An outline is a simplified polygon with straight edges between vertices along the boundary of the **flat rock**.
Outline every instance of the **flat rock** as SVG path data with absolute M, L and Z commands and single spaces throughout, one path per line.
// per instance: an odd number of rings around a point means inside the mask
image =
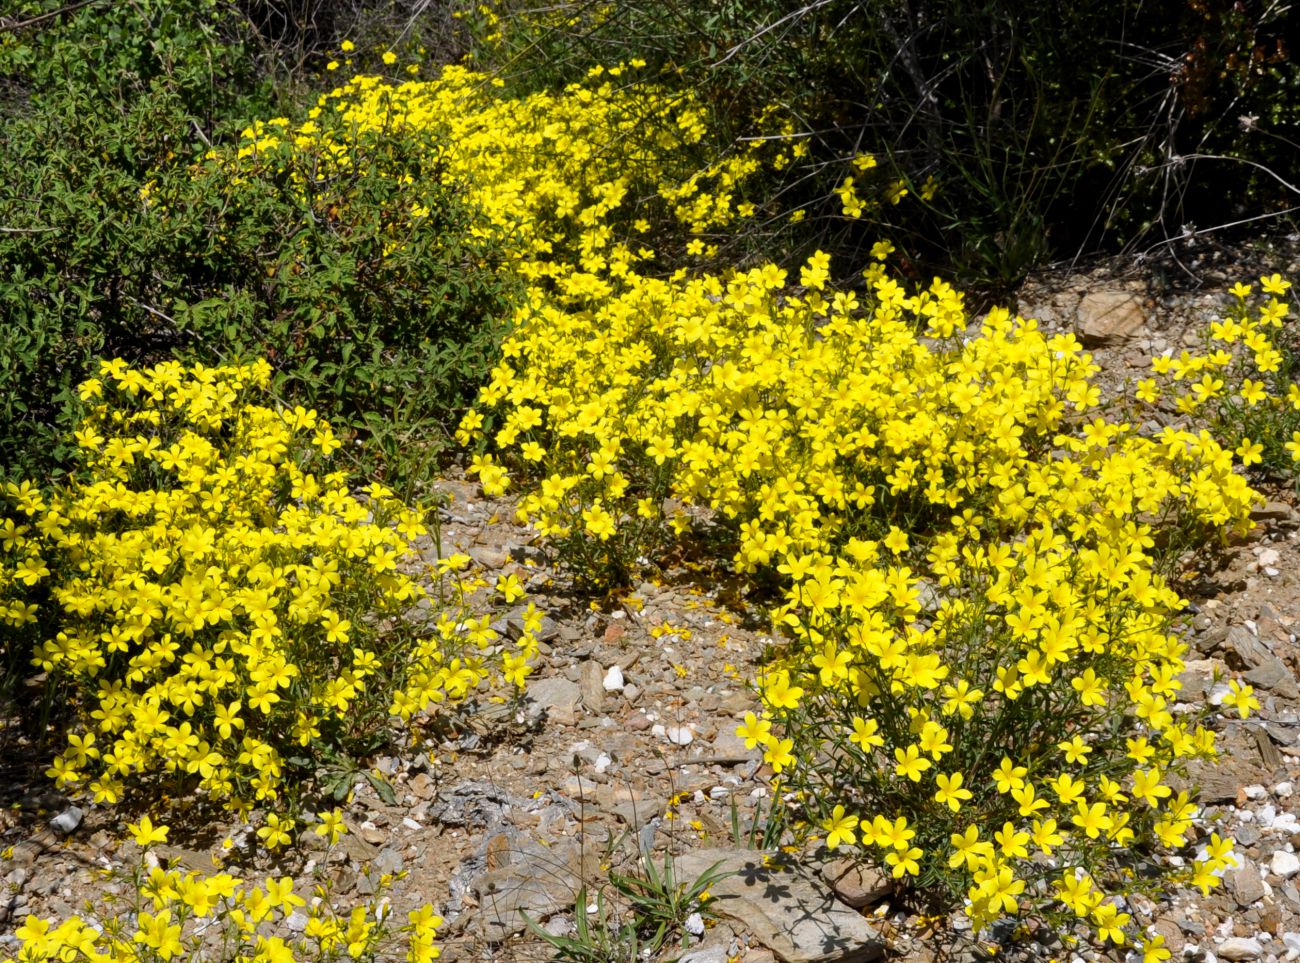
M 349 827 L 349 831 L 342 837 L 341 843 L 343 850 L 353 864 L 358 866 L 369 865 L 377 855 L 379 851 L 378 847 L 364 840 L 356 830 Z
M 746 748 L 744 740 L 735 733 L 735 727 L 726 723 L 714 738 L 711 744 L 711 749 L 715 756 L 732 759 L 742 760 L 747 759 L 757 759 L 761 754 L 757 747 L 750 749 Z
M 1120 289 L 1090 291 L 1081 299 L 1077 311 L 1077 328 L 1080 339 L 1085 345 L 1102 345 L 1124 340 L 1138 334 L 1146 325 L 1146 315 L 1139 297 L 1131 292 Z
M 70 806 L 50 820 L 50 827 L 64 835 L 71 834 L 80 826 L 84 818 L 84 812 L 80 807 Z
M 1200 788 L 1200 802 L 1208 804 L 1235 800 L 1239 789 L 1249 785 L 1271 782 L 1270 773 L 1262 760 L 1258 740 L 1243 725 L 1232 725 L 1220 735 L 1217 741 L 1219 757 L 1214 760 L 1195 760 L 1188 764 L 1188 782 Z M 1180 780 L 1170 780 L 1180 788 L 1184 788 Z
M 1254 862 L 1249 857 L 1241 856 L 1241 866 L 1228 872 L 1227 880 L 1230 891 L 1240 907 L 1249 908 L 1264 898 L 1266 891 L 1260 871 Z
M 209 852 L 202 852 L 176 845 L 164 843 L 158 843 L 149 847 L 162 864 L 177 865 L 188 871 L 199 872 L 210 872 L 214 867 L 213 855 Z
M 473 546 L 468 550 L 471 557 L 480 565 L 488 569 L 500 569 L 511 562 L 511 554 L 509 550 L 488 546 Z
M 1221 644 L 1230 667 L 1240 670 L 1249 670 L 1265 665 L 1277 657 L 1269 646 L 1244 626 L 1232 626 L 1228 631 L 1225 639 Z
M 530 840 L 509 854 L 509 863 L 501 868 L 485 872 L 471 884 L 481 907 L 479 921 L 482 934 L 489 942 L 499 942 L 526 929 L 529 919 L 539 922 L 572 907 L 584 880 L 592 878 L 597 860 L 592 846 L 586 850 L 576 841 L 568 841 L 549 848 Z
M 879 902 L 893 890 L 892 879 L 877 868 L 859 864 L 850 858 L 840 858 L 827 863 L 822 870 L 824 876 L 838 897 L 851 908 L 858 909 Z
M 1272 656 L 1261 664 L 1244 674 L 1245 680 L 1252 686 L 1274 692 L 1278 697 L 1290 701 L 1300 701 L 1300 689 L 1297 685 L 1295 675 L 1283 660 L 1275 656 Z
M 729 959 L 728 947 L 719 945 L 713 945 L 692 949 L 678 958 L 676 963 L 728 963 Z
M 553 719 L 561 724 L 571 725 L 575 720 L 577 706 L 582 696 L 582 691 L 579 685 L 562 677 L 552 676 L 539 679 L 530 683 L 526 691 L 527 697 L 537 704 L 545 708 Z
M 1262 506 L 1251 510 L 1251 518 L 1260 521 L 1281 521 L 1293 519 L 1297 513 L 1293 507 L 1283 502 L 1269 500 Z
M 522 805 L 521 801 L 502 788 L 490 783 L 478 781 L 465 781 L 439 794 L 428 810 L 428 821 L 451 827 L 480 828 L 494 828 L 514 809 Z
M 714 898 L 709 905 L 715 914 L 738 922 L 750 932 L 757 943 L 773 951 L 778 958 L 789 963 L 865 963 L 883 956 L 885 945 L 880 935 L 859 913 L 839 902 L 827 883 L 809 868 L 780 861 L 775 853 L 740 849 L 714 849 L 689 852 L 678 858 L 676 872 L 678 880 L 693 881 L 711 870 L 728 874 L 708 887 Z
M 582 705 L 593 713 L 600 713 L 603 709 L 606 690 L 604 684 L 605 673 L 600 663 L 590 659 L 583 662 L 581 666 L 579 683 Z
M 1273 853 L 1270 863 L 1271 872 L 1284 879 L 1288 879 L 1300 872 L 1300 858 L 1294 853 L 1283 850 L 1278 850 Z

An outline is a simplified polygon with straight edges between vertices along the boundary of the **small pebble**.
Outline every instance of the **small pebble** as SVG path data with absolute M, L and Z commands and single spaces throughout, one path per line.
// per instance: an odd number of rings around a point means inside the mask
M 72 833 L 79 827 L 84 817 L 84 811 L 77 806 L 70 806 L 50 820 L 50 826 L 55 830 L 65 835 Z
M 672 726 L 665 729 L 665 734 L 668 740 L 674 745 L 683 746 L 689 745 L 694 740 L 694 735 L 691 729 L 686 726 Z
M 1271 859 L 1270 868 L 1274 874 L 1284 879 L 1288 879 L 1300 872 L 1300 857 L 1293 853 L 1282 850 L 1274 851 Z

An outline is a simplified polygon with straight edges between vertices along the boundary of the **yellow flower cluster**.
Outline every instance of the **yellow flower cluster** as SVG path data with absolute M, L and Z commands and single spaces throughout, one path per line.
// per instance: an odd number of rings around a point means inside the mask
M 435 79 L 394 84 L 378 76 L 360 75 L 322 97 L 305 122 L 293 127 L 285 117 L 257 123 L 246 129 L 233 156 L 214 150 L 212 159 L 250 169 L 287 148 L 321 158 L 313 175 L 321 184 L 364 165 L 385 166 L 385 152 L 373 146 L 400 132 L 417 136 L 428 147 L 425 162 L 442 164 L 444 184 L 456 187 L 479 219 L 472 234 L 504 243 L 517 271 L 527 279 L 548 278 L 563 293 L 579 298 L 607 293 L 608 280 L 655 259 L 655 252 L 640 242 L 656 222 L 671 219 L 696 238 L 692 253 L 708 250 L 699 236 L 756 213 L 742 197 L 743 181 L 757 169 L 767 142 L 756 140 L 738 152 L 709 163 L 696 163 L 697 147 L 708 131 L 706 109 L 688 94 L 671 92 L 637 76 L 645 62 L 636 59 L 610 68 L 594 68 L 587 83 L 517 99 L 500 96 L 498 81 L 460 66 L 445 66 Z M 410 198 L 409 215 L 415 228 L 427 211 L 418 197 Z M 789 159 L 790 151 L 778 137 L 774 163 Z M 413 179 L 395 163 L 390 173 L 401 184 Z
M 561 543 L 570 564 L 609 564 L 647 552 L 663 500 L 708 507 L 733 533 L 738 571 L 776 571 L 789 587 L 773 618 L 792 640 L 789 654 L 759 681 L 768 714 L 748 718 L 739 733 L 826 818 L 831 843 L 850 842 L 858 826 L 894 875 L 963 883 L 971 915 L 981 925 L 1018 908 L 1027 882 L 1045 877 L 1043 857 L 1063 848 L 1072 860 L 1052 877 L 1058 883 L 1138 839 L 1177 846 L 1194 807 L 1163 780 L 1187 758 L 1213 755 L 1213 733 L 1172 712 L 1184 648 L 1167 630 L 1182 603 L 1157 572 L 1156 531 L 1244 524 L 1255 495 L 1211 436 L 1170 429 L 1151 437 L 1097 415 L 1095 367 L 1071 335 L 1044 336 L 1034 323 L 995 309 L 969 336 L 961 295 L 940 281 L 914 293 L 879 275 L 868 298 L 826 290 L 827 258 L 817 254 L 802 268 L 797 291 L 774 265 L 723 275 L 625 278 L 614 295 L 580 312 L 534 291 L 463 434 L 483 433 L 492 449 L 474 462 L 486 490 L 504 490 L 513 470 L 535 481 L 519 500 L 519 516 Z M 1114 934 L 1115 905 L 1099 901 L 1086 915 L 1099 935 Z M 1201 861 L 1195 879 L 1212 886 L 1218 864 Z M 1246 712 L 1253 701 L 1248 687 L 1228 698 Z
M 277 799 L 313 772 L 288 762 L 320 746 L 340 750 L 395 718 L 405 720 L 432 704 L 465 697 L 490 675 L 486 652 L 499 644 L 490 613 L 470 610 L 477 581 L 460 573 L 470 559 L 458 555 L 439 563 L 447 579 L 430 636 L 419 635 L 406 615 L 428 593 L 406 570 L 412 539 L 427 532 L 421 517 L 374 484 L 360 501 L 327 463 L 339 440 L 313 410 L 279 410 L 257 403 L 269 383 L 270 365 L 212 368 L 166 363 L 144 371 L 113 360 L 80 389 L 91 410 L 76 433 L 84 468 L 46 499 L 29 486 L 12 486 L 0 583 L 4 619 L 14 626 L 39 617 L 32 593 L 46 591 L 49 600 L 33 662 L 69 691 L 81 722 L 49 772 L 61 785 L 87 782 L 97 801 L 116 803 L 132 775 L 169 773 L 238 812 Z M 522 686 L 541 616 L 530 606 L 519 644 L 503 653 L 506 674 Z M 272 847 L 288 840 L 289 817 L 266 840 Z
M 110 906 L 94 916 L 72 916 L 60 922 L 29 915 L 15 933 L 21 943 L 17 954 L 3 963 L 156 963 L 160 960 L 214 958 L 247 960 L 256 963 L 286 963 L 339 960 L 369 961 L 394 958 L 391 944 L 404 942 L 406 963 L 431 963 L 441 955 L 434 938 L 442 922 L 429 905 L 408 912 L 405 925 L 393 927 L 392 910 L 384 893 L 392 879 L 379 877 L 374 897 L 344 913 L 321 887 L 309 899 L 296 893 L 291 878 L 268 878 L 259 885 L 222 872 L 207 875 L 156 866 L 138 869 L 124 908 L 116 910 Z M 294 938 L 284 924 L 294 912 L 307 917 L 300 936 Z
M 1120 940 L 1124 921 L 1113 901 L 1085 896 L 1083 879 L 1116 885 L 1115 854 L 1135 842 L 1178 846 L 1195 806 L 1166 781 L 1189 758 L 1214 754 L 1212 733 L 1173 711 L 1183 648 L 1169 630 L 1181 602 L 1161 576 L 1156 537 L 1244 525 L 1255 495 L 1211 435 L 1171 429 L 1151 435 L 1100 415 L 1094 364 L 1070 335 L 1046 336 L 1035 323 L 995 309 L 972 330 L 961 294 L 942 282 L 910 291 L 873 263 L 863 292 L 829 289 L 830 259 L 818 252 L 799 271 L 797 288 L 781 267 L 649 277 L 649 252 L 635 251 L 616 234 L 630 175 L 660 180 L 666 158 L 702 135 L 703 114 L 680 102 L 666 108 L 652 87 L 630 94 L 608 83 L 520 100 L 503 99 L 474 75 L 448 70 L 439 81 L 396 89 L 364 77 L 326 99 L 360 126 L 383 118 L 448 132 L 449 170 L 464 178 L 486 233 L 519 246 L 518 272 L 529 285 L 491 381 L 461 425 L 460 441 L 481 445 L 472 468 L 492 495 L 525 478 L 518 514 L 558 545 L 562 560 L 592 576 L 623 576 L 668 533 L 690 526 L 689 507 L 706 508 L 731 544 L 737 571 L 775 574 L 787 591 L 773 618 L 790 640 L 786 656 L 759 680 L 767 712 L 747 719 L 740 732 L 802 796 L 809 816 L 835 845 L 867 840 L 893 874 L 960 892 L 979 925 L 1020 909 L 1030 883 L 1048 885 L 1104 939 Z M 712 170 L 659 193 L 690 232 L 724 228 L 741 211 L 732 193 L 746 169 Z M 1195 861 L 1192 879 L 1210 887 L 1227 852 Z M 1250 689 L 1235 686 L 1227 702 L 1245 713 L 1255 704 Z M 849 184 L 842 199 L 848 209 L 863 204 Z M 872 253 L 882 263 L 892 248 L 882 240 Z
M 1093 362 L 1070 335 L 1047 336 L 1034 322 L 995 309 L 973 327 L 960 293 L 941 281 L 911 290 L 887 274 L 888 241 L 877 243 L 862 291 L 831 289 L 829 257 L 815 253 L 793 279 L 779 266 L 650 277 L 653 254 L 630 238 L 652 226 L 652 193 L 691 239 L 684 250 L 707 251 L 703 237 L 752 212 L 738 192 L 758 162 L 757 147 L 682 177 L 692 144 L 704 138 L 708 115 L 697 105 L 644 84 L 619 85 L 636 62 L 594 75 L 560 94 L 504 99 L 488 80 L 452 67 L 436 81 L 395 87 L 363 76 L 321 102 L 360 130 L 400 124 L 438 132 L 450 181 L 462 181 L 484 235 L 514 245 L 527 290 L 480 406 L 462 421 L 459 440 L 480 445 L 472 467 L 490 495 L 524 480 L 518 515 L 554 541 L 564 561 L 591 576 L 626 573 L 664 537 L 706 515 L 740 571 L 775 578 L 785 591 L 772 615 L 787 639 L 784 655 L 758 680 L 767 711 L 747 717 L 739 732 L 799 794 L 810 825 L 824 827 L 831 847 L 864 844 L 895 877 L 963 897 L 976 923 L 1055 902 L 1074 912 L 1100 940 L 1124 941 L 1128 920 L 1112 897 L 1124 891 L 1127 854 L 1137 849 L 1179 846 L 1196 810 L 1192 796 L 1169 785 L 1188 758 L 1213 756 L 1213 735 L 1176 702 L 1184 647 L 1170 631 L 1181 601 L 1162 575 L 1181 536 L 1246 525 L 1254 494 L 1212 434 L 1170 428 L 1151 433 L 1102 415 Z M 1231 860 L 1231 842 L 1217 839 L 1179 880 L 1210 888 Z M 1234 683 L 1226 703 L 1246 715 L 1257 704 L 1249 688 Z M 853 181 L 840 196 L 849 217 L 868 209 Z M 776 139 L 774 167 L 790 163 L 799 147 Z M 249 145 L 287 133 L 251 130 Z
M 1138 383 L 1137 400 L 1156 405 L 1171 397 L 1178 413 L 1208 420 L 1214 434 L 1232 448 L 1244 467 L 1259 466 L 1285 476 L 1300 478 L 1300 362 L 1300 347 L 1284 326 L 1292 306 L 1284 299 L 1292 283 L 1275 274 L 1259 278 L 1260 295 L 1251 284 L 1239 283 L 1230 290 L 1235 300 L 1226 317 L 1210 324 L 1202 353 L 1184 351 L 1176 356 L 1169 353 L 1151 359 L 1153 376 Z

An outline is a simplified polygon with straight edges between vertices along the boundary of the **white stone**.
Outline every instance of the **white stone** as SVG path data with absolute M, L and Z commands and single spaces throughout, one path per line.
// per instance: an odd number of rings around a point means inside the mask
M 694 735 L 691 729 L 687 726 L 670 726 L 665 730 L 665 734 L 669 742 L 678 746 L 685 746 L 690 744 L 694 740 Z
M 1253 938 L 1232 937 L 1220 943 L 1216 949 L 1216 953 L 1219 958 L 1230 961 L 1253 960 L 1262 955 L 1263 949 L 1259 941 Z
M 1245 787 L 1243 791 L 1247 799 L 1256 801 L 1267 798 L 1269 792 L 1263 785 L 1253 784 Z
M 608 692 L 621 691 L 625 688 L 625 682 L 621 666 L 615 665 L 608 670 L 603 679 L 603 689 Z
M 1265 567 L 1276 566 L 1280 560 L 1280 554 L 1277 549 L 1268 548 L 1261 551 L 1258 557 L 1258 562 L 1261 567 Z
M 1293 782 L 1287 781 L 1283 781 L 1274 786 L 1273 791 L 1278 798 L 1289 798 L 1294 792 Z
M 1291 834 L 1300 833 L 1300 822 L 1294 814 L 1287 812 L 1279 814 L 1273 819 L 1271 825 L 1267 828 L 1272 832 L 1289 835 Z
M 600 752 L 594 763 L 594 769 L 599 775 L 604 773 L 612 766 L 612 758 L 607 752 Z
M 65 835 L 70 834 L 79 827 L 84 817 L 84 811 L 76 806 L 70 806 L 50 820 L 50 826 L 57 831 Z
M 1288 879 L 1300 872 L 1300 858 L 1293 853 L 1279 850 L 1273 853 L 1270 866 L 1273 873 L 1284 879 Z

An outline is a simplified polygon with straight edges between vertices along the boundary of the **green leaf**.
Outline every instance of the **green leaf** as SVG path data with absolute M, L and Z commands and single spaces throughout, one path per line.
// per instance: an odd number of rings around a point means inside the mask
M 395 792 L 391 784 L 384 778 L 372 772 L 366 771 L 364 775 L 366 779 L 374 789 L 384 803 L 388 805 L 396 805 L 397 799 Z

